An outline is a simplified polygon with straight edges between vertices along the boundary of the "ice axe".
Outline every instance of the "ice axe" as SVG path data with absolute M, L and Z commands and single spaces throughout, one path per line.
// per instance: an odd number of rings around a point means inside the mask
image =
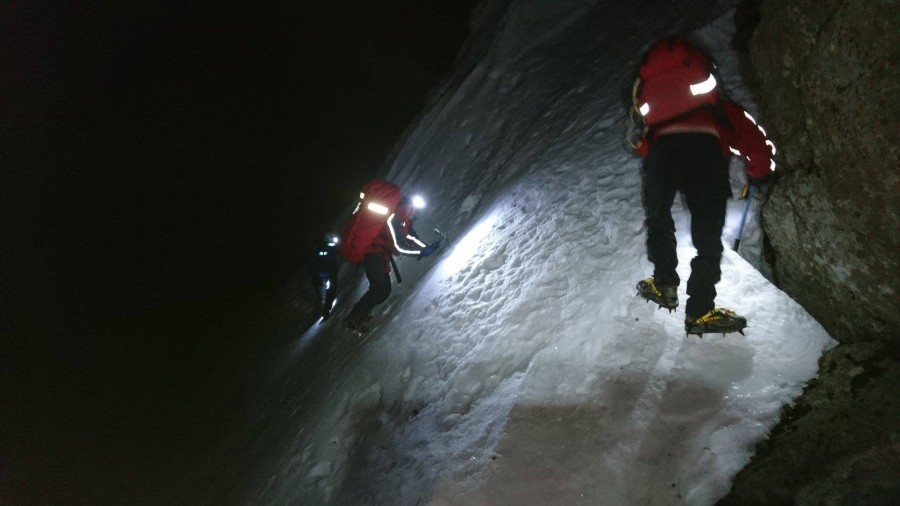
M 439 229 L 435 228 L 434 232 L 438 234 L 440 237 L 432 242 L 429 246 L 433 247 L 433 251 L 438 250 L 440 246 L 442 241 L 446 241 L 446 237 Z M 416 259 L 421 260 L 421 256 Z
M 447 240 L 446 236 L 439 229 L 435 228 L 434 232 L 441 236 L 440 238 L 435 241 L 434 242 L 435 250 L 439 248 L 440 245 L 442 240 L 445 241 Z
M 745 186 L 741 193 L 746 203 L 742 215 L 736 240 L 734 241 L 733 250 L 737 251 L 740 245 L 747 216 L 753 197 L 757 191 L 756 187 L 751 185 L 745 185 Z

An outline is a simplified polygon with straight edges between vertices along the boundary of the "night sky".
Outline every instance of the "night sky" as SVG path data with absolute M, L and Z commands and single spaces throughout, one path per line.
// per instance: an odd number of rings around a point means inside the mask
M 423 107 L 426 94 L 448 70 L 467 32 L 467 6 L 434 1 L 391 0 L 321 3 L 229 6 L 216 2 L 174 8 L 161 2 L 144 7 L 87 7 L 59 2 L 14 2 L 3 42 L 7 63 L 3 77 L 7 154 L 6 213 L 16 234 L 13 261 L 52 284 L 63 280 L 79 292 L 96 292 L 100 299 L 133 297 L 135 286 L 146 286 L 145 294 L 159 293 L 161 300 L 145 301 L 164 305 L 174 297 L 195 298 L 189 291 L 203 285 L 204 296 L 281 283 L 311 245 L 304 240 L 325 232 L 337 214 L 352 203 L 360 185 L 378 170 L 400 133 Z
M 43 498 L 92 497 L 106 461 L 132 436 L 135 410 L 189 402 L 170 398 L 175 390 L 188 399 L 200 397 L 208 376 L 189 359 L 218 337 L 217 323 L 285 283 L 306 265 L 313 243 L 354 200 L 360 185 L 376 174 L 402 131 L 424 107 L 426 94 L 448 71 L 467 33 L 468 13 L 475 1 L 387 0 L 316 2 L 111 2 L 105 6 L 56 1 L 5 2 L 0 19 L 0 147 L 3 157 L 0 207 L 3 221 L 3 426 L 12 428 L 0 465 L 0 499 L 28 497 L 45 480 L 56 484 Z M 96 417 L 126 420 L 109 424 L 112 434 L 84 431 L 97 423 Z M 175 417 L 156 413 L 148 417 L 179 434 Z M 158 442 L 149 435 L 142 447 L 149 456 Z

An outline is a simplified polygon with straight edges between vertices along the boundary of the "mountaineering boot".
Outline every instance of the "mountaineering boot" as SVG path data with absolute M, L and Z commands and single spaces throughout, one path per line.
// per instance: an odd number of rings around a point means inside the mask
M 355 333 L 360 336 L 366 335 L 369 331 L 369 323 L 371 319 L 371 316 L 367 316 L 360 319 L 355 319 L 347 318 L 343 323 L 343 328 Z
M 362 318 L 358 323 L 358 331 L 360 335 L 367 335 L 370 331 L 370 323 L 372 319 L 371 314 Z
M 743 330 L 747 325 L 746 318 L 738 315 L 733 311 L 723 308 L 715 308 L 701 316 L 696 318 L 688 316 L 685 321 L 685 330 L 687 334 L 695 334 L 702 337 L 702 333 L 721 333 L 740 332 L 743 336 Z
M 654 281 L 653 276 L 639 282 L 636 287 L 639 296 L 648 301 L 656 302 L 660 308 L 665 308 L 671 311 L 678 307 L 677 286 L 657 286 Z
M 360 329 L 359 321 L 355 319 L 348 318 L 343 321 L 342 327 L 345 329 L 357 334 L 361 334 Z

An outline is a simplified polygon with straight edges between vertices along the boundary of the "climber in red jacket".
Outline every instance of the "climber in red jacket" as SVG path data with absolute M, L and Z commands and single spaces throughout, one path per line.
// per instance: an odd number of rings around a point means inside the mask
M 412 222 L 418 207 L 425 205 L 417 202 L 418 197 L 403 196 L 394 213 L 390 216 L 378 235 L 374 238 L 367 248 L 362 262 L 369 285 L 368 289 L 352 309 L 342 325 L 347 329 L 362 335 L 368 333 L 372 309 L 386 300 L 391 292 L 390 274 L 392 265 L 391 260 L 393 255 L 428 257 L 438 248 L 439 242 L 428 245 L 422 242 L 412 227 Z
M 721 278 L 720 262 L 723 249 L 721 234 L 725 221 L 726 201 L 731 195 L 728 173 L 729 156 L 734 152 L 747 163 L 748 184 L 759 186 L 766 182 L 774 169 L 774 145 L 766 139 L 765 132 L 742 107 L 719 94 L 714 66 L 710 57 L 682 36 L 666 37 L 650 47 L 639 71 L 640 76 L 635 86 L 634 109 L 642 115 L 646 125 L 639 141 L 632 146 L 643 157 L 643 193 L 646 216 L 648 258 L 654 265 L 653 276 L 638 283 L 637 289 L 640 296 L 670 310 L 678 306 L 677 288 L 681 282 L 676 270 L 677 263 L 675 229 L 671 209 L 676 192 L 683 192 L 691 218 L 691 238 L 698 253 L 691 263 L 691 273 L 687 283 L 685 330 L 690 334 L 740 332 L 746 327 L 746 319 L 727 309 L 715 307 L 716 284 Z

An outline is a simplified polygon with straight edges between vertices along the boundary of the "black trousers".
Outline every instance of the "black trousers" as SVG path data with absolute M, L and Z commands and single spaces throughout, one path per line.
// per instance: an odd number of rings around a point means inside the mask
M 356 304 L 348 315 L 348 319 L 353 320 L 358 320 L 363 318 L 369 316 L 372 309 L 383 302 L 389 297 L 391 290 L 390 273 L 385 271 L 387 261 L 383 253 L 370 253 L 365 255 L 362 264 L 365 270 L 366 276 L 369 283 L 369 287 L 367 291 Z
M 676 270 L 678 264 L 674 222 L 670 211 L 677 191 L 683 192 L 690 215 L 691 238 L 698 255 L 691 261 L 691 272 L 687 285 L 688 300 L 685 308 L 687 317 L 696 318 L 714 308 L 716 294 L 715 285 L 721 278 L 720 262 L 723 249 L 721 234 L 725 219 L 726 200 L 731 194 L 728 178 L 728 159 L 722 153 L 718 139 L 712 135 L 699 133 L 662 135 L 655 140 L 644 162 L 644 204 L 646 215 L 648 257 L 654 265 L 654 279 L 658 286 L 678 286 L 680 280 Z

